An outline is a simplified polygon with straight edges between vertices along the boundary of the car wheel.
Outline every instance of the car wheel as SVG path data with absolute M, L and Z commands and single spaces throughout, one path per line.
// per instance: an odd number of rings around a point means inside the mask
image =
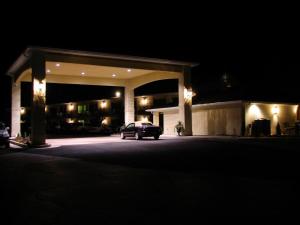
M 135 134 L 135 139 L 138 140 L 142 139 L 142 138 L 137 131 Z
M 122 131 L 120 135 L 121 139 L 125 139 L 126 138 L 123 132 Z
M 159 139 L 159 135 L 155 135 L 154 138 L 156 140 L 158 140 Z

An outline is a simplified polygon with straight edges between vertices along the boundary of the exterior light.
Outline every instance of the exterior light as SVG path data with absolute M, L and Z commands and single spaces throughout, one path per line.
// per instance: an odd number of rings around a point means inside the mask
M 121 95 L 122 94 L 118 91 L 115 92 L 115 97 L 119 98 Z
M 146 106 L 148 103 L 148 98 L 144 97 L 143 97 L 141 101 L 141 105 Z
M 81 75 L 84 76 L 85 74 L 85 72 L 81 72 Z
M 75 120 L 71 118 L 68 118 L 67 121 L 67 123 L 71 124 L 75 122 Z
M 45 106 L 45 112 L 48 112 L 48 106 Z
M 193 93 L 191 89 L 184 88 L 184 97 L 185 101 L 190 102 L 192 100 L 193 94 Z
M 112 77 L 116 77 L 116 74 L 112 74 Z
M 20 112 L 22 116 L 23 115 L 26 113 L 26 109 L 23 107 L 22 107 Z
M 131 72 L 132 70 L 131 69 L 127 69 L 127 72 Z
M 108 123 L 107 119 L 105 119 L 107 118 L 103 119 L 101 123 L 104 125 L 107 125 Z
M 49 73 L 52 71 L 49 69 L 47 69 L 46 72 Z
M 296 115 L 299 108 L 298 104 L 297 106 L 296 104 L 294 107 L 294 112 Z
M 37 100 L 42 100 L 42 98 L 45 102 L 46 86 L 46 81 L 45 79 L 41 80 L 36 79 L 35 77 L 33 83 L 34 95 L 34 99 Z
M 256 119 L 259 119 L 261 116 L 261 111 L 257 105 L 256 104 L 252 104 L 254 105 L 251 105 L 249 109 L 249 113 L 253 115 Z
M 141 120 L 143 122 L 149 122 L 148 117 L 147 116 L 143 116 Z
M 101 108 L 104 109 L 107 107 L 107 101 L 103 100 L 100 105 Z
M 272 109 L 272 114 L 274 115 L 278 115 L 279 111 L 279 109 L 277 105 L 275 105 Z
M 56 67 L 60 67 L 60 63 L 56 63 L 55 65 Z
M 74 111 L 74 104 L 70 103 L 72 104 L 68 104 L 68 111 L 70 112 Z

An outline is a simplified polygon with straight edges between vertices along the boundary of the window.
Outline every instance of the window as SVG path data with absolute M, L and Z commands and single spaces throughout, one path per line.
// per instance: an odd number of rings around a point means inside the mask
M 128 125 L 127 128 L 132 128 L 136 125 L 133 123 L 132 123 Z
M 78 105 L 77 110 L 78 110 L 78 114 L 82 114 L 87 112 L 87 106 L 85 105 Z

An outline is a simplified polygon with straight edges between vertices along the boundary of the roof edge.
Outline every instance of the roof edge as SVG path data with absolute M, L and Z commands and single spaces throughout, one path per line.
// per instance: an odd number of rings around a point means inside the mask
M 39 51 L 44 53 L 63 54 L 71 55 L 75 56 L 88 57 L 103 58 L 116 59 L 123 60 L 136 61 L 153 63 L 162 64 L 167 64 L 171 65 L 196 67 L 197 66 L 201 64 L 194 62 L 181 61 L 177 60 L 172 60 L 155 58 L 136 56 L 127 55 L 119 54 L 106 53 L 90 51 L 73 50 L 69 49 L 52 48 L 35 46 L 29 46 L 26 50 L 33 51 Z

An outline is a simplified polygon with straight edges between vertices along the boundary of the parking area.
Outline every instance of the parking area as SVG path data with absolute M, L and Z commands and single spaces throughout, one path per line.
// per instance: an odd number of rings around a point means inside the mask
M 122 140 L 117 136 L 88 139 L 53 140 L 52 147 L 41 149 L 29 149 L 17 152 L 11 151 L 0 155 L 0 198 L 1 202 L 0 209 L 5 216 L 1 219 L 9 219 L 11 224 L 80 224 L 101 221 L 106 224 L 133 223 L 154 224 L 158 221 L 166 221 L 174 223 L 192 221 L 200 222 L 211 216 L 272 216 L 298 214 L 298 207 L 294 207 L 300 199 L 299 175 L 300 139 L 257 139 L 226 137 L 186 137 L 164 136 L 159 140 L 147 139 L 138 141 L 133 139 Z

